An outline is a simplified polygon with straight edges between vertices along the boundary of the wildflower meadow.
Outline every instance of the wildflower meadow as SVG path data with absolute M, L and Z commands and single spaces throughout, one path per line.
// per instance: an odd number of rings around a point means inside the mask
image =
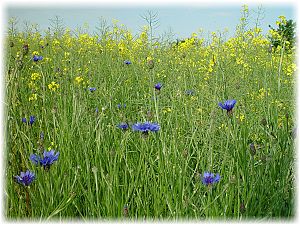
M 111 25 L 103 26 L 96 33 L 89 33 L 83 29 L 73 30 L 58 26 L 42 32 L 31 27 L 22 31 L 14 29 L 14 19 L 9 20 L 5 43 L 4 81 L 5 91 L 5 158 L 4 215 L 7 220 L 31 219 L 39 221 L 74 220 L 171 220 L 236 219 L 243 220 L 290 219 L 295 217 L 295 141 L 297 128 L 295 122 L 295 48 L 282 34 L 274 29 L 263 31 L 259 26 L 249 27 L 246 22 L 250 20 L 248 8 L 244 6 L 241 11 L 241 19 L 233 37 L 226 37 L 220 32 L 212 32 L 209 37 L 200 32 L 194 33 L 187 39 L 174 41 L 157 37 L 149 19 L 138 35 L 134 35 L 119 22 L 114 21 Z M 279 15 L 277 25 L 285 25 L 288 19 Z M 272 38 L 279 40 L 275 47 L 271 42 Z

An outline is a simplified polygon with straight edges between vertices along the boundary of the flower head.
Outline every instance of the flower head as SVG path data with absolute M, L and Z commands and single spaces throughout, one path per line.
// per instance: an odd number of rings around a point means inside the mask
M 126 61 L 125 59 L 124 64 L 128 65 L 132 64 L 131 61 L 127 60 Z
M 186 89 L 185 94 L 190 95 L 194 95 L 194 91 L 192 90 L 187 90 Z
M 52 81 L 49 85 L 48 83 L 48 89 L 51 91 L 55 91 L 59 88 L 59 84 L 55 83 L 57 82 Z
M 127 123 L 121 123 L 117 125 L 117 127 L 123 130 L 127 130 L 129 127 Z
M 53 149 L 49 151 L 44 151 L 43 156 L 44 158 L 40 160 L 40 162 L 44 167 L 52 165 L 54 162 L 58 160 L 59 153 L 58 151 L 55 155 L 55 151 Z
M 75 78 L 75 82 L 78 82 L 75 84 L 80 84 L 84 79 L 80 76 L 78 76 Z
M 55 155 L 55 151 L 53 149 L 49 151 L 44 151 L 43 156 L 43 158 L 36 154 L 31 154 L 30 159 L 35 165 L 37 165 L 39 164 L 45 168 L 50 168 L 50 167 L 54 162 L 58 160 L 59 153 L 58 151 Z
M 31 125 L 34 123 L 36 118 L 34 117 L 36 116 L 30 116 L 29 123 Z
M 148 133 L 149 131 L 156 132 L 160 129 L 160 126 L 156 123 L 146 122 L 144 123 L 137 123 L 132 126 L 132 129 L 135 131 L 141 131 L 143 133 Z
M 30 160 L 36 165 L 38 165 L 40 163 L 41 157 L 39 155 L 35 154 L 31 154 L 30 156 Z
M 156 83 L 158 84 L 155 84 L 154 88 L 159 91 L 160 91 L 160 90 L 162 86 L 162 84 L 160 83 Z
M 204 172 L 203 177 L 201 174 L 202 183 L 208 186 L 209 185 L 211 185 L 215 183 L 219 182 L 220 178 L 220 175 L 218 174 L 216 174 L 216 176 L 212 173 L 208 172 Z
M 227 112 L 230 112 L 233 108 L 236 103 L 236 100 L 232 99 L 234 100 L 227 100 L 223 103 L 225 104 L 222 104 L 221 101 L 218 105 L 223 109 L 227 110 Z
M 120 109 L 123 107 L 125 110 L 126 107 L 126 103 L 125 105 L 124 103 L 122 107 L 122 104 L 118 104 L 117 106 L 119 110 Z
M 43 57 L 42 56 L 34 55 L 33 57 L 33 61 L 36 62 L 37 62 L 43 59 Z
M 97 89 L 94 87 L 90 87 L 89 90 L 91 92 L 93 92 Z
M 14 177 L 18 183 L 24 185 L 24 186 L 28 186 L 32 183 L 35 178 L 35 174 L 32 172 L 28 170 L 25 172 L 21 172 L 20 176 L 14 176 Z
M 30 116 L 28 123 L 28 124 L 32 125 L 35 121 L 36 120 L 35 116 Z M 27 123 L 27 119 L 26 118 L 22 118 L 22 122 L 25 123 Z

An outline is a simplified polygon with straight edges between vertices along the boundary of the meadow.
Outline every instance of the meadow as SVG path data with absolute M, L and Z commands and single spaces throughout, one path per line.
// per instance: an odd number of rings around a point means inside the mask
M 284 41 L 284 47 L 270 48 L 270 41 L 258 26 L 247 27 L 247 16 L 242 16 L 234 37 L 226 38 L 214 31 L 208 39 L 203 37 L 201 33 L 194 33 L 185 41 L 172 42 L 154 39 L 154 31 L 151 26 L 146 26 L 136 37 L 120 23 L 114 22 L 112 26 L 102 27 L 99 33 L 90 34 L 82 30 L 50 29 L 44 33 L 33 29 L 18 32 L 11 26 L 5 41 L 5 179 L 4 196 L 5 216 L 7 220 L 31 219 L 36 220 L 147 220 L 232 219 L 247 220 L 292 219 L 295 215 L 295 71 L 295 46 L 287 51 L 288 42 Z M 277 23 L 285 23 L 286 19 L 281 15 Z M 247 15 L 246 7 L 243 15 Z

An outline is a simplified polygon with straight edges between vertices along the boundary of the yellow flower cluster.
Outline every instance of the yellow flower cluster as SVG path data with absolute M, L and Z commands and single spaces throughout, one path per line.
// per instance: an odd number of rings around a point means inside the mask
M 38 57 L 39 53 L 38 51 L 33 51 L 32 53 L 33 57 L 35 55 L 37 55 Z
M 49 84 L 48 85 L 49 90 L 54 92 L 55 91 L 59 88 L 59 84 L 57 84 L 57 83 L 53 81 Z
M 79 84 L 84 80 L 81 76 L 77 76 L 75 79 L 75 83 Z
M 259 92 L 257 96 L 257 99 L 262 99 L 270 95 L 270 88 L 269 88 L 266 90 L 265 88 L 261 88 L 260 90 L 259 88 Z
M 31 78 L 32 81 L 35 81 L 40 79 L 41 77 L 42 76 L 38 73 L 32 73 Z
M 38 94 L 34 93 L 30 95 L 29 100 L 30 101 L 36 101 L 37 99 L 37 95 Z

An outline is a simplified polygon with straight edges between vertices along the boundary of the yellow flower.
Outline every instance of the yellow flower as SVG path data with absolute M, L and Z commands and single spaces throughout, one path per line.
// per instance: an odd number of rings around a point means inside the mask
M 69 52 L 64 52 L 64 58 L 69 58 L 70 54 Z
M 38 57 L 39 53 L 38 51 L 37 51 L 33 51 L 32 55 L 37 55 Z
M 38 89 L 38 88 L 34 82 L 32 81 L 31 80 L 28 84 L 29 87 L 33 89 Z
M 241 114 L 238 116 L 236 116 L 237 120 L 238 118 L 240 122 L 243 122 L 244 118 L 245 120 L 245 115 Z
M 219 125 L 219 129 L 223 129 L 227 130 L 229 128 L 224 124 L 222 123 L 220 127 Z
M 237 64 L 244 64 L 244 62 L 242 58 L 237 58 L 236 61 Z
M 57 46 L 61 44 L 60 43 L 56 38 L 53 42 L 53 46 Z
M 48 83 L 48 87 L 50 91 L 55 91 L 59 88 L 59 84 L 55 83 L 57 82 L 52 81 L 49 85 Z
M 37 94 L 33 94 L 29 97 L 29 101 L 33 101 L 37 100 Z
M 75 79 L 75 83 L 76 81 L 78 85 L 79 84 L 84 80 L 81 76 L 77 76 Z
M 163 111 L 164 113 L 168 113 L 172 111 L 171 108 L 167 107 L 169 108 L 164 109 Z
M 149 56 L 145 59 L 148 61 L 152 60 L 154 59 L 150 56 Z
M 39 80 L 41 76 L 39 73 L 32 73 L 31 78 L 31 80 L 36 81 L 34 80 Z

